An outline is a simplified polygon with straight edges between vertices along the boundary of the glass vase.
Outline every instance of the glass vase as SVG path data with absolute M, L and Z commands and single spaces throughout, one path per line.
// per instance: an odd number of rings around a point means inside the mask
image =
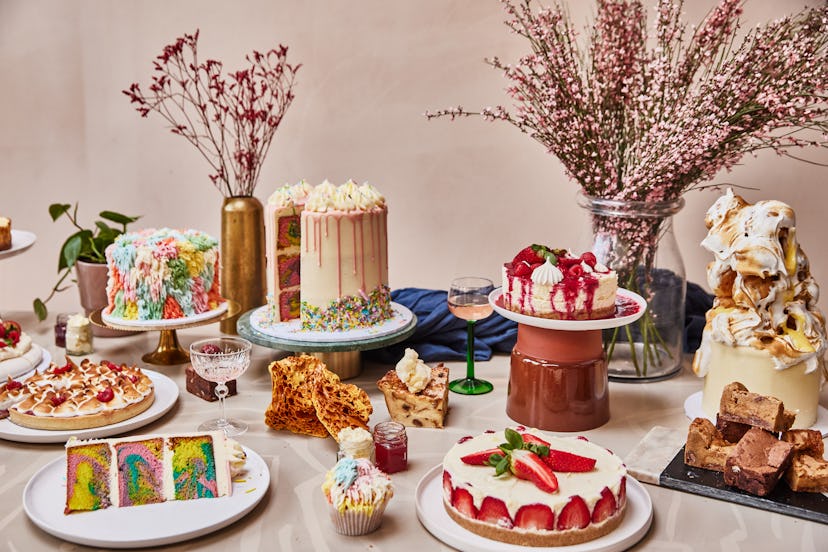
M 627 201 L 606 199 L 579 194 L 578 203 L 587 211 L 591 225 L 591 249 L 598 261 L 615 270 L 618 275 L 618 285 L 642 296 L 647 303 L 647 311 L 638 321 L 619 328 L 604 330 L 603 340 L 608 362 L 608 377 L 612 381 L 642 382 L 666 379 L 678 373 L 682 367 L 686 282 L 684 264 L 674 235 L 672 218 L 684 205 L 684 199 L 662 202 Z

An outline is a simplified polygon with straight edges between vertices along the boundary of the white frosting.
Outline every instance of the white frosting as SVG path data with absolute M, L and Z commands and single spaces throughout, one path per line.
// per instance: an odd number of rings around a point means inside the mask
M 284 208 L 304 204 L 312 188 L 304 179 L 300 182 L 292 185 L 286 184 L 274 191 L 268 199 L 267 203 L 277 208 Z
M 32 339 L 27 333 L 21 332 L 18 343 L 14 347 L 8 346 L 0 349 L 0 361 L 22 357 L 32 348 Z
M 550 443 L 550 448 L 569 452 L 583 456 L 596 459 L 595 468 L 589 472 L 556 472 L 559 487 L 557 492 L 549 493 L 540 489 L 532 482 L 520 479 L 508 472 L 498 477 L 493 467 L 466 465 L 460 458 L 469 454 L 497 447 L 506 441 L 503 431 L 483 434 L 456 445 L 445 455 L 442 468 L 450 474 L 452 486 L 466 489 L 472 495 L 475 507 L 479 508 L 484 498 L 488 496 L 502 500 L 513 518 L 520 507 L 529 504 L 539 503 L 549 506 L 556 518 L 571 496 L 578 495 L 584 500 L 590 511 L 601 497 L 601 491 L 606 487 L 618 498 L 622 479 L 626 474 L 626 469 L 621 459 L 606 449 L 577 437 L 555 437 L 530 429 L 523 432 L 536 435 Z
M 310 192 L 305 205 L 306 210 L 314 212 L 340 211 L 344 212 L 367 211 L 376 207 L 381 207 L 385 205 L 384 197 L 374 188 L 366 183 L 359 187 L 352 179 L 338 187 L 332 184 L 326 180 Z
M 406 348 L 403 358 L 397 364 L 395 369 L 398 377 L 406 386 L 411 393 L 418 393 L 426 388 L 431 378 L 431 369 L 419 358 L 418 354 L 414 349 Z
M 735 347 L 751 347 L 769 352 L 778 370 L 804 363 L 810 373 L 822 365 L 826 339 L 823 315 L 816 306 L 820 292 L 810 273 L 808 260 L 796 240 L 795 216 L 791 207 L 779 201 L 761 201 L 752 205 L 729 190 L 708 209 L 705 221 L 709 231 L 702 245 L 713 253 L 714 259 L 707 267 L 708 282 L 716 297 L 713 308 L 708 312 L 702 345 L 696 355 L 693 367 L 698 376 L 705 376 L 710 369 L 709 340 Z
M 370 458 L 374 447 L 374 442 L 371 433 L 361 427 L 344 427 L 337 435 L 336 440 L 338 441 L 340 450 L 344 455 L 355 459 L 360 458 Z
M 563 280 L 563 273 L 547 258 L 545 262 L 534 270 L 531 275 L 531 280 L 536 284 L 552 286 Z

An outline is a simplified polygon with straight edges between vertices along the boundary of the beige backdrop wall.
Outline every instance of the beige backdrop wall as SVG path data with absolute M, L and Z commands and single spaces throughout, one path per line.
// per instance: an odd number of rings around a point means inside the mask
M 201 29 L 200 56 L 224 60 L 226 68 L 241 66 L 245 53 L 287 43 L 292 61 L 301 63 L 295 102 L 277 134 L 255 195 L 264 201 L 277 186 L 299 180 L 344 182 L 348 178 L 372 183 L 386 195 L 390 208 L 390 276 L 392 288 L 412 286 L 444 289 L 452 276 L 475 274 L 498 278 L 500 263 L 530 241 L 575 247 L 583 243 L 587 217 L 574 203 L 577 186 L 566 178 L 560 164 L 537 144 L 509 126 L 475 120 L 427 122 L 423 111 L 461 103 L 470 109 L 505 102 L 503 78 L 481 61 L 488 55 L 514 60 L 527 46 L 505 29 L 500 3 L 493 0 L 252 1 L 92 1 L 0 0 L 0 214 L 12 217 L 15 228 L 35 231 L 38 242 L 28 252 L 0 262 L 0 311 L 29 309 L 34 296 L 45 296 L 55 282 L 59 247 L 71 230 L 67 221 L 52 223 L 46 209 L 51 202 L 79 202 L 81 217 L 89 223 L 103 209 L 143 215 L 139 226 L 196 227 L 218 236 L 221 196 L 208 179 L 208 165 L 185 140 L 168 133 L 159 117 L 140 118 L 120 91 L 136 80 L 147 84 L 153 57 L 178 35 Z M 731 173 L 719 174 L 714 183 L 757 188 L 743 193 L 751 201 L 772 197 L 791 203 L 798 213 L 798 237 L 811 259 L 814 276 L 828 288 L 828 245 L 825 210 L 828 170 L 770 154 L 748 159 Z M 686 206 L 674 222 L 690 281 L 702 283 L 709 256 L 698 244 L 704 235 L 703 214 L 719 192 L 688 193 Z M 810 2 L 795 0 L 749 0 L 745 24 L 751 25 L 801 9 Z M 79 309 L 75 290 L 59 294 L 49 305 L 52 312 Z M 696 22 L 716 3 L 712 0 L 687 0 L 687 20 Z M 570 1 L 576 22 L 588 21 L 594 2 Z M 828 155 L 812 151 L 810 157 L 826 164 Z

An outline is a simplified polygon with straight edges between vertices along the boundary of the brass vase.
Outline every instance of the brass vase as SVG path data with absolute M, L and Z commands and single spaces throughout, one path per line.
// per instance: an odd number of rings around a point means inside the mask
M 222 320 L 219 327 L 223 333 L 236 334 L 236 323 L 239 315 L 266 303 L 265 237 L 263 206 L 256 197 L 225 197 L 222 207 L 221 226 L 221 259 L 220 288 L 223 297 L 239 304 L 239 314 Z

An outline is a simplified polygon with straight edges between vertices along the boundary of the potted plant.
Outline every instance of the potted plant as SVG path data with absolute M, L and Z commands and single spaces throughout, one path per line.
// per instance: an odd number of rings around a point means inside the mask
M 48 314 L 46 304 L 55 294 L 69 288 L 64 283 L 74 269 L 80 295 L 81 303 L 87 315 L 96 310 L 104 307 L 107 303 L 106 291 L 107 271 L 105 252 L 107 247 L 114 242 L 117 237 L 126 231 L 129 224 L 138 220 L 141 216 L 128 216 L 112 211 L 103 211 L 99 213 L 100 220 L 96 220 L 92 229 L 83 227 L 78 220 L 78 205 L 56 203 L 49 206 L 49 213 L 53 222 L 64 216 L 69 219 L 76 231 L 66 239 L 60 250 L 58 269 L 60 277 L 48 296 L 44 299 L 36 298 L 33 302 L 33 308 L 39 320 L 44 320 Z M 125 333 L 105 328 L 93 327 L 95 336 L 125 335 Z M 108 223 L 114 223 L 120 227 L 114 227 Z

